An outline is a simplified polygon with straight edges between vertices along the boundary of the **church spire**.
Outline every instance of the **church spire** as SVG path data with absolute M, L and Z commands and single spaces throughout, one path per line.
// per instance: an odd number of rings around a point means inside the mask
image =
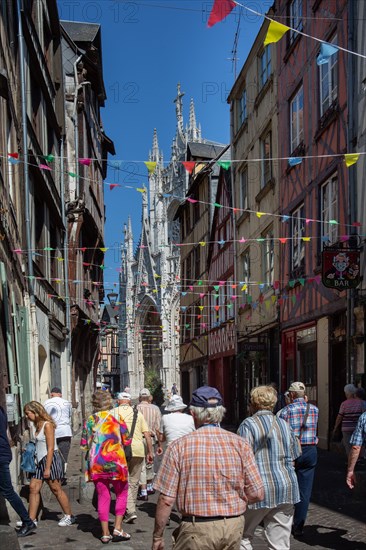
M 181 91 L 180 87 L 180 83 L 178 83 L 177 86 L 177 97 L 173 100 L 176 105 L 177 129 L 178 131 L 182 136 L 184 135 L 183 116 L 183 104 L 182 99 L 185 94 Z
M 191 98 L 190 105 L 189 121 L 188 134 L 188 141 L 199 141 L 201 138 L 200 131 L 200 127 L 197 127 L 196 119 L 194 102 L 193 98 Z

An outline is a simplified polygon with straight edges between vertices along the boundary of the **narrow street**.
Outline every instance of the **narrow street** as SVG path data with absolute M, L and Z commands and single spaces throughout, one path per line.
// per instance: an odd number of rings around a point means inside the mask
M 365 492 L 366 468 L 359 469 L 361 486 L 354 493 L 347 489 L 344 479 L 345 475 L 345 461 L 343 456 L 325 451 L 319 451 L 319 464 L 317 469 L 312 501 L 310 508 L 305 535 L 301 541 L 292 538 L 291 549 L 296 550 L 311 548 L 318 550 L 366 550 L 366 521 Z M 69 472 L 69 481 L 66 487 L 72 503 L 74 513 L 77 517 L 76 525 L 66 528 L 58 527 L 57 521 L 61 514 L 56 500 L 48 495 L 48 489 L 44 493 L 44 502 L 45 508 L 38 526 L 37 533 L 19 540 L 21 549 L 50 550 L 72 549 L 79 550 L 96 550 L 104 547 L 99 540 L 100 529 L 94 504 L 87 500 L 79 503 L 80 464 L 79 439 L 75 435 L 70 455 Z M 138 504 L 136 524 L 125 525 L 125 530 L 131 534 L 131 541 L 111 544 L 111 548 L 118 547 L 128 550 L 150 550 L 157 495 L 153 495 L 148 501 Z M 178 524 L 178 516 L 173 513 L 171 522 L 165 532 L 166 550 L 171 549 L 171 534 Z M 267 548 L 260 529 L 254 544 L 254 550 L 263 550 Z

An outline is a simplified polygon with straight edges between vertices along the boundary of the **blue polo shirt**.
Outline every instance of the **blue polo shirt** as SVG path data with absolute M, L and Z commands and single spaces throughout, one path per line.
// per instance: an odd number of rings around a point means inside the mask
M 7 415 L 2 407 L 0 407 L 0 463 L 10 463 L 12 459 L 12 455 L 7 435 L 7 425 L 8 427 L 7 419 Z

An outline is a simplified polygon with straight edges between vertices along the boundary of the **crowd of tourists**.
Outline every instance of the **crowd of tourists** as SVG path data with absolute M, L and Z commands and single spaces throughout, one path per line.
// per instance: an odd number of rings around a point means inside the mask
M 226 410 L 221 395 L 215 387 L 203 386 L 194 391 L 189 406 L 189 414 L 175 383 L 162 414 L 149 390 L 144 387 L 139 393 L 138 404 L 134 404 L 128 387 L 113 399 L 108 390 L 97 390 L 92 397 L 93 414 L 84 422 L 80 447 L 86 454 L 85 478 L 95 485 L 102 544 L 129 540 L 131 536 L 125 529 L 125 525 L 137 521 L 136 500 L 146 501 L 155 491 L 159 491 L 152 542 L 152 550 L 164 550 L 164 531 L 174 507 L 182 520 L 173 532 L 173 550 L 252 549 L 256 527 L 262 525 L 269 549 L 290 549 L 290 536 L 303 537 L 317 461 L 317 439 L 318 408 L 308 401 L 305 385 L 299 381 L 292 383 L 285 394 L 276 391 L 276 385 L 259 386 L 251 390 L 248 416 L 240 425 L 236 434 L 221 428 Z M 5 411 L 0 407 L 0 491 L 20 517 L 17 533 L 20 538 L 36 532 L 42 484 L 46 481 L 64 513 L 58 524 L 62 528 L 73 525 L 76 520 L 62 485 L 66 483 L 67 463 L 71 440 L 71 404 L 63 398 L 60 388 L 53 388 L 49 399 L 43 405 L 35 401 L 25 404 L 24 413 L 33 428 L 35 447 L 34 456 L 23 455 L 22 463 L 30 478 L 28 511 L 14 489 L 10 478 L 11 442 Z M 349 384 L 344 387 L 346 400 L 341 404 L 332 435 L 340 431 L 348 460 L 346 483 L 352 489 L 356 484 L 354 469 L 366 442 L 366 401 L 361 389 Z M 109 525 L 112 488 L 116 498 L 113 530 Z

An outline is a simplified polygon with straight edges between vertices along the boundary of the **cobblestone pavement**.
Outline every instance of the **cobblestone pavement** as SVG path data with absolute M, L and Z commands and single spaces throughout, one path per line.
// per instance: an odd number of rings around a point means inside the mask
M 360 475 L 364 482 L 355 492 L 348 490 L 345 484 L 345 459 L 341 455 L 319 450 L 319 460 L 314 487 L 312 502 L 310 506 L 305 534 L 302 539 L 291 539 L 291 549 L 296 550 L 314 549 L 319 550 L 366 550 L 366 518 L 365 489 L 366 468 L 360 469 Z M 45 491 L 43 495 L 44 507 L 37 532 L 23 539 L 19 539 L 21 550 L 36 550 L 95 550 L 106 547 L 99 541 L 100 529 L 96 511 L 92 501 L 84 498 L 78 503 L 81 460 L 78 446 L 79 438 L 75 436 L 69 460 L 68 483 L 66 487 L 72 502 L 73 512 L 77 517 L 77 523 L 70 527 L 58 527 L 57 520 L 62 515 L 56 500 Z M 111 544 L 109 549 L 120 548 L 126 550 L 150 550 L 157 495 L 153 495 L 148 501 L 138 504 L 137 519 L 134 524 L 124 525 L 124 529 L 131 534 L 131 541 Z M 171 549 L 171 533 L 178 526 L 179 517 L 173 511 L 171 523 L 165 530 L 166 550 Z M 254 550 L 263 550 L 267 548 L 262 530 L 259 529 L 253 543 Z

